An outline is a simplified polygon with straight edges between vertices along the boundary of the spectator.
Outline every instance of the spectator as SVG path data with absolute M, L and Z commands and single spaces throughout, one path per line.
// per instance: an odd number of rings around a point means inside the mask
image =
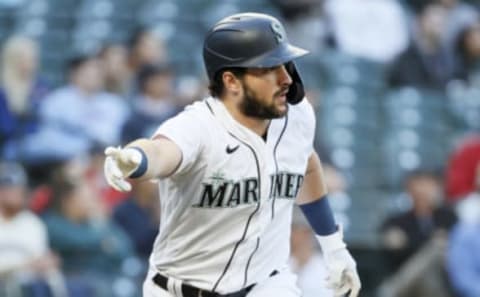
M 128 63 L 130 82 L 128 97 L 130 98 L 136 95 L 138 91 L 138 87 L 135 80 L 140 70 L 146 65 L 168 62 L 167 51 L 162 39 L 159 38 L 151 29 L 141 27 L 135 30 L 128 41 Z
M 480 228 L 480 166 L 477 166 L 475 187 L 474 191 L 470 194 L 468 200 L 471 202 L 467 205 L 471 208 L 468 217 L 464 217 L 453 229 L 449 240 L 449 244 L 447 256 L 447 267 L 452 285 L 457 292 L 459 297 L 473 297 L 480 296 Z
M 47 233 L 43 222 L 30 211 L 25 209 L 27 190 L 27 180 L 25 172 L 20 165 L 13 163 L 0 163 L 0 281 L 5 280 L 18 284 L 19 288 L 28 292 L 30 296 L 64 296 L 65 291 L 62 278 L 58 270 L 59 260 L 49 250 Z
M 475 192 L 476 187 L 480 184 L 480 180 L 477 180 L 478 176 L 476 173 L 480 168 L 480 135 L 475 134 L 465 138 L 452 153 L 448 160 L 446 172 L 446 189 L 447 197 L 452 204 L 457 203 L 467 197 L 471 193 Z M 462 211 L 460 209 L 459 217 L 463 216 Z M 469 206 L 464 209 L 468 211 Z
M 406 18 L 401 6 L 396 0 L 366 0 L 362 1 L 350 0 L 327 0 L 325 3 L 325 9 L 326 17 L 330 20 L 335 41 L 340 50 L 354 56 L 366 58 L 375 61 L 385 63 L 390 61 L 408 45 L 408 32 L 406 22 Z
M 323 12 L 323 0 L 304 0 L 300 1 L 278 0 L 270 0 L 277 7 L 278 7 L 285 21 L 285 28 L 291 42 L 314 53 L 318 54 L 324 48 L 331 45 L 333 42 L 329 26 Z
M 480 162 L 478 162 L 480 154 L 477 154 L 477 161 L 470 160 L 472 165 L 467 174 L 474 176 L 470 181 L 470 192 L 465 199 L 459 202 L 461 220 L 453 229 L 450 237 L 447 258 L 447 267 L 452 285 L 457 292 L 459 297 L 467 297 L 480 296 L 480 287 L 479 283 L 480 277 L 480 259 L 479 255 L 480 245 Z M 478 138 L 476 144 L 478 148 Z
M 478 99 L 478 91 L 480 88 L 480 18 L 477 18 L 475 22 L 471 22 L 467 27 L 466 25 L 458 35 L 455 47 L 455 56 L 456 60 L 455 77 L 457 80 L 449 84 L 447 91 L 449 102 L 449 111 L 457 129 L 463 133 L 467 131 L 480 131 L 480 122 L 478 119 L 480 116 L 480 103 Z
M 43 102 L 40 112 L 43 122 L 43 127 L 27 145 L 32 158 L 49 161 L 53 159 L 68 159 L 80 155 L 88 153 L 91 149 L 111 144 L 119 144 L 121 128 L 128 114 L 126 103 L 119 97 L 103 91 L 104 87 L 104 74 L 97 58 L 86 56 L 72 58 L 69 64 L 69 83 L 50 94 Z
M 382 241 L 386 251 L 385 256 L 386 272 L 392 272 L 379 288 L 379 296 L 392 297 L 423 296 L 430 296 L 449 297 L 451 289 L 446 277 L 444 260 L 447 237 L 447 233 L 456 221 L 456 217 L 453 211 L 446 207 L 442 206 L 440 198 L 441 184 L 437 176 L 427 171 L 416 171 L 409 174 L 406 179 L 405 185 L 408 195 L 412 202 L 412 209 L 386 219 L 382 226 Z
M 80 156 L 63 162 L 52 164 L 51 168 L 48 175 L 44 177 L 44 182 L 33 189 L 29 204 L 29 208 L 40 215 L 47 211 L 52 203 L 54 189 L 53 188 L 58 182 L 67 179 L 79 179 L 85 183 L 91 193 L 92 197 L 97 197 L 98 200 L 94 209 L 96 211 L 90 215 L 101 218 L 109 217 L 115 207 L 129 197 L 124 193 L 118 192 L 108 186 L 104 178 L 103 171 L 104 156 L 103 151 L 94 150 L 87 156 Z
M 180 109 L 175 101 L 175 96 L 173 88 L 173 76 L 172 69 L 167 64 L 158 64 L 156 65 L 147 65 L 142 68 L 138 75 L 138 81 L 139 93 L 134 99 L 132 103 L 133 107 L 132 113 L 123 128 L 122 135 L 122 143 L 127 143 L 141 137 L 150 137 L 162 122 L 178 113 Z
M 442 205 L 441 200 L 441 184 L 436 175 L 426 171 L 416 171 L 409 174 L 406 179 L 405 185 L 406 191 L 412 203 L 412 209 L 402 213 L 396 214 L 387 218 L 381 228 L 383 244 L 388 249 L 388 258 L 390 263 L 393 267 L 397 268 L 416 252 L 428 241 L 435 235 L 442 235 L 442 232 L 448 231 L 456 221 L 456 215 L 452 210 Z
M 455 76 L 465 82 L 474 83 L 477 87 L 480 86 L 479 70 L 480 58 L 480 22 L 478 21 L 466 27 L 459 33 L 455 44 L 456 64 L 456 71 Z M 472 81 L 476 76 L 477 78 Z
M 57 162 L 50 164 L 47 173 L 43 178 L 41 183 L 32 187 L 32 192 L 29 201 L 29 208 L 37 214 L 42 215 L 48 208 L 51 203 L 53 189 L 52 186 L 56 181 L 65 179 L 66 178 L 77 178 L 84 174 L 89 163 L 89 159 L 82 156 L 61 162 Z
M 43 216 L 47 226 L 52 247 L 62 258 L 64 270 L 70 290 L 88 292 L 95 291 L 101 293 L 110 292 L 112 280 L 121 275 L 123 261 L 128 259 L 132 254 L 131 244 L 127 236 L 114 224 L 106 217 L 102 217 L 98 198 L 91 191 L 87 184 L 82 179 L 78 179 L 74 182 L 68 180 L 60 181 L 53 185 L 52 206 Z
M 464 1 L 460 0 L 436 0 L 439 2 L 447 9 L 447 15 L 445 23 L 445 27 L 442 31 L 443 33 L 442 40 L 448 51 L 453 52 L 455 44 L 455 40 L 457 40 L 460 32 L 466 27 L 470 27 L 472 25 L 476 23 L 479 17 L 479 13 L 475 7 L 468 3 Z
M 39 80 L 37 76 L 38 60 L 38 48 L 36 43 L 32 40 L 23 36 L 12 36 L 5 42 L 2 53 L 1 83 L 0 94 L 0 158 L 6 159 L 23 161 L 24 157 L 22 151 L 25 139 L 37 130 L 39 125 L 38 118 L 38 112 L 41 101 L 47 93 L 48 89 L 44 83 Z
M 445 8 L 446 12 L 445 18 L 441 30 L 441 36 L 442 42 L 447 51 L 452 53 L 455 41 L 462 30 L 476 21 L 479 15 L 477 9 L 466 1 L 460 0 L 405 0 L 407 6 L 415 13 L 422 10 L 424 7 L 430 3 L 434 3 L 442 5 Z
M 159 201 L 157 187 L 156 183 L 150 181 L 146 181 L 138 184 L 134 187 L 130 197 L 116 207 L 113 213 L 113 219 L 127 234 L 133 243 L 138 256 L 147 261 L 150 254 L 153 243 L 157 234 L 160 220 L 159 215 Z
M 129 197 L 127 194 L 115 190 L 108 186 L 103 174 L 104 168 L 103 163 L 104 165 L 105 156 L 102 148 L 91 152 L 89 156 L 80 161 L 86 166 L 85 170 L 82 175 L 89 188 L 94 192 L 96 196 L 100 197 L 101 216 L 110 216 L 117 205 Z
M 129 75 L 127 61 L 128 54 L 125 46 L 121 44 L 107 44 L 101 49 L 99 54 L 99 58 L 102 63 L 105 74 L 105 89 L 106 91 L 119 96 L 127 96 L 128 92 L 129 84 Z
M 459 297 L 475 297 L 480 296 L 480 260 L 479 256 L 480 244 L 480 221 L 475 222 L 461 222 L 454 227 L 450 236 L 449 245 L 447 256 L 447 266 L 451 282 Z
M 442 30 L 445 26 L 447 11 L 445 7 L 438 3 L 432 2 L 423 5 L 415 17 L 413 25 L 413 33 L 412 40 L 409 47 L 394 60 L 388 79 L 390 86 L 394 87 L 411 86 L 440 90 L 443 90 L 448 82 L 453 76 L 453 62 L 442 42 Z
M 128 41 L 129 53 L 128 62 L 130 69 L 133 73 L 137 73 L 143 66 L 150 64 L 154 64 L 168 61 L 167 60 L 167 55 L 165 47 L 162 40 L 151 30 L 147 28 L 138 28 L 132 35 Z
M 480 137 L 476 135 L 465 138 L 457 150 L 451 155 L 447 171 L 448 180 L 447 191 L 456 202 L 455 206 L 460 219 L 465 222 L 476 222 L 480 216 L 480 195 L 478 194 L 480 186 Z

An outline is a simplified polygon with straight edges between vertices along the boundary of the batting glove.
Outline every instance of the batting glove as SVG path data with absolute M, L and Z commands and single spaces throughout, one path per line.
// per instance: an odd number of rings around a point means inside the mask
M 104 173 L 107 181 L 110 186 L 119 191 L 123 192 L 130 191 L 132 187 L 130 183 L 126 180 L 131 174 L 137 170 L 142 160 L 142 155 L 138 150 L 131 148 L 123 148 L 107 147 L 105 150 L 106 159 L 104 165 Z
M 329 276 L 327 279 L 327 286 L 334 291 L 335 296 L 342 296 L 350 291 L 348 297 L 357 297 L 361 287 L 361 283 L 356 268 L 356 263 L 355 261 L 346 248 L 346 245 L 343 240 L 342 230 L 339 230 L 331 235 L 323 236 L 315 235 L 322 248 L 324 259 Z

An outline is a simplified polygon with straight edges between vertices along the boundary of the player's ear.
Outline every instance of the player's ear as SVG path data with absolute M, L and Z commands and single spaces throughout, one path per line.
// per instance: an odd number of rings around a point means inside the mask
M 222 75 L 222 79 L 224 86 L 225 90 L 235 94 L 236 93 L 238 94 L 240 91 L 242 86 L 241 82 L 237 76 L 233 73 L 230 71 L 224 71 Z

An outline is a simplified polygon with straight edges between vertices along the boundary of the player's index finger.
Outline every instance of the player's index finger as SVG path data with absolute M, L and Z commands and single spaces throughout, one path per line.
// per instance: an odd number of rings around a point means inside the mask
M 129 159 L 131 163 L 136 164 L 140 164 L 142 156 L 136 151 L 130 151 L 129 154 Z
M 125 149 L 120 152 L 119 157 L 122 162 L 126 164 L 134 165 L 138 165 L 140 163 L 141 159 L 141 157 L 136 150 L 132 149 Z
M 117 148 L 113 147 L 107 147 L 104 152 L 106 154 L 104 155 L 116 157 L 118 154 L 119 150 Z

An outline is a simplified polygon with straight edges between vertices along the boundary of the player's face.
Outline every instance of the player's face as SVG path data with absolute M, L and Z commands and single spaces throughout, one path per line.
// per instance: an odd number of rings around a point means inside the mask
M 284 116 L 288 110 L 286 95 L 291 84 L 292 80 L 284 65 L 280 65 L 272 68 L 254 68 L 248 69 L 242 80 L 244 94 L 244 98 L 240 104 L 240 109 L 245 115 L 256 118 L 267 119 L 278 118 Z

